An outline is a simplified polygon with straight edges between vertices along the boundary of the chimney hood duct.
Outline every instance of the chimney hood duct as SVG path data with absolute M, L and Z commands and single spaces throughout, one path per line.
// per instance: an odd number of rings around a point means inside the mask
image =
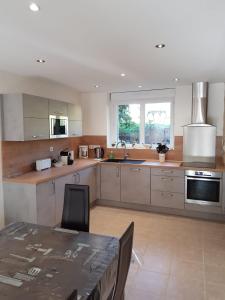
M 187 167 L 211 168 L 215 168 L 216 158 L 216 127 L 212 125 L 207 124 L 207 116 L 208 94 L 208 82 L 197 82 L 192 84 L 192 117 L 191 124 L 187 125 L 183 127 L 184 131 L 183 138 L 183 165 Z
M 197 82 L 192 84 L 192 118 L 191 123 L 194 124 L 206 124 L 207 122 L 207 115 L 208 95 L 208 83 L 206 82 Z

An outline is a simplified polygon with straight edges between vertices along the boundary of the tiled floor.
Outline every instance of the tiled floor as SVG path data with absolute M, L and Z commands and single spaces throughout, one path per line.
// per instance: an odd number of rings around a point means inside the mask
M 225 224 L 218 223 L 173 216 L 104 207 L 97 206 L 91 210 L 91 232 L 101 234 L 111 235 L 119 237 L 124 231 L 132 219 L 135 223 L 134 248 L 137 254 L 140 259 L 141 265 L 136 262 L 131 264 L 126 290 L 126 296 L 125 300 L 178 300 L 225 300 Z

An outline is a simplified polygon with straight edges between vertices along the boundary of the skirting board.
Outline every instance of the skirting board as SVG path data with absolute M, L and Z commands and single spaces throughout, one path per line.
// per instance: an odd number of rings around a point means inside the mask
M 167 214 L 181 216 L 185 217 L 202 219 L 207 220 L 217 221 L 225 223 L 225 215 L 223 214 L 208 213 L 204 212 L 194 211 L 188 210 L 182 209 L 184 210 L 178 209 L 161 207 L 136 204 L 131 203 L 127 203 L 116 201 L 106 200 L 102 199 L 98 199 L 95 203 L 96 205 L 100 205 L 104 206 L 122 208 L 136 210 L 148 212 Z

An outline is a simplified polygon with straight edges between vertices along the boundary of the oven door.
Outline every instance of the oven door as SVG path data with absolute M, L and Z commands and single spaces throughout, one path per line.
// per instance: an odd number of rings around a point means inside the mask
M 68 137 L 68 117 L 64 116 L 49 115 L 50 129 L 50 137 L 51 139 L 56 138 L 61 138 Z
M 220 178 L 205 178 L 197 177 L 185 176 L 185 201 L 186 203 L 190 203 L 201 204 L 206 205 L 221 206 L 222 184 L 222 179 Z

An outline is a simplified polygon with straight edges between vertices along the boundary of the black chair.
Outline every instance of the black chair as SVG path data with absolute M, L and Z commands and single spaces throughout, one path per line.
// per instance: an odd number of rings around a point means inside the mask
M 85 185 L 65 184 L 64 204 L 62 218 L 61 227 L 67 229 L 81 231 L 89 232 L 89 220 L 90 216 L 89 197 L 89 186 Z
M 70 296 L 65 299 L 67 300 L 77 300 L 77 290 L 74 290 Z
M 124 291 L 128 273 L 132 255 L 133 240 L 134 226 L 134 222 L 132 222 L 124 233 L 120 239 L 119 244 L 120 244 L 119 253 L 119 259 L 118 264 L 117 277 L 116 284 L 113 297 L 113 300 L 123 300 L 124 298 Z

